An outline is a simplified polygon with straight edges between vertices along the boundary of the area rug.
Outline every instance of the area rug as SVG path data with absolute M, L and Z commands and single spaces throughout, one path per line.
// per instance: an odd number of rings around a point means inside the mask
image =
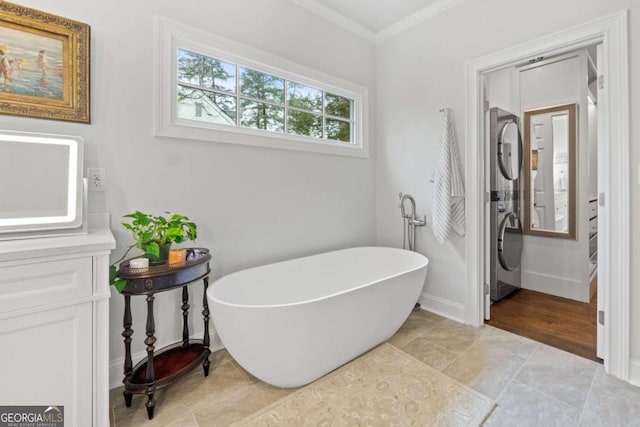
M 495 406 L 495 402 L 448 377 L 393 346 L 385 343 L 346 365 L 236 423 L 232 426 L 434 426 L 479 426 Z

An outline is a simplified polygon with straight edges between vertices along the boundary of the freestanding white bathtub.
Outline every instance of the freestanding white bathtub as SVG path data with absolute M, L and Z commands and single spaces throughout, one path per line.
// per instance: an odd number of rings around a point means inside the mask
M 401 249 L 380 247 L 361 247 L 342 250 L 266 265 L 237 272 L 216 280 L 208 290 L 207 295 L 214 325 L 224 345 L 237 362 L 253 375 L 265 382 L 280 387 L 298 387 L 313 381 L 388 339 L 396 332 L 407 318 L 419 296 L 426 277 L 428 259 L 420 254 Z

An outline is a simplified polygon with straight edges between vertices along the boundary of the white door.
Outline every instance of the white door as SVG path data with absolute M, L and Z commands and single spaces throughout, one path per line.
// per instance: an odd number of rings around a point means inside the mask
M 490 276 L 490 264 L 491 248 L 490 244 L 491 232 L 491 205 L 489 197 L 485 197 L 484 210 L 485 208 L 484 240 L 485 244 L 484 255 L 484 270 L 485 276 L 483 284 L 484 300 L 484 320 L 490 320 L 490 307 L 491 303 L 489 290 Z M 484 110 L 484 120 L 483 124 L 484 128 L 485 166 L 484 164 L 485 176 L 485 194 L 489 194 L 490 190 L 490 174 L 491 170 L 490 161 L 490 150 L 489 146 L 490 142 L 490 113 L 488 108 L 489 102 L 489 80 L 487 74 L 482 74 L 484 96 L 483 105 L 485 106 Z
M 605 175 L 605 163 L 604 161 L 605 145 L 602 141 L 606 141 L 608 130 L 601 124 L 606 123 L 605 118 L 605 112 L 608 110 L 606 90 L 600 82 L 604 80 L 603 74 L 598 70 L 597 111 L 597 117 L 598 125 L 597 132 L 598 136 L 597 153 L 598 160 L 597 165 L 599 201 L 598 206 L 598 226 L 597 243 L 599 250 L 603 247 L 604 241 L 604 226 L 609 219 L 605 218 L 606 213 L 602 206 L 605 201 L 605 193 L 601 193 L 603 184 L 607 178 Z M 597 333 L 597 356 L 602 359 L 606 359 L 608 355 L 605 348 L 604 335 L 604 322 L 608 320 L 605 310 L 608 295 L 606 291 L 607 287 L 605 279 L 609 275 L 601 274 L 603 265 L 599 264 L 597 268 L 597 311 L 596 315 Z M 603 65 L 602 44 L 597 46 L 597 63 Z

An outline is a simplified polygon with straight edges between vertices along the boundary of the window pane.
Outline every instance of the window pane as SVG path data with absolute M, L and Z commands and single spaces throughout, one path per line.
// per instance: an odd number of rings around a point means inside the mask
M 347 98 L 327 93 L 326 96 L 326 114 L 347 119 L 351 119 L 352 113 L 352 105 L 353 101 Z
M 241 126 L 250 128 L 261 129 L 280 132 L 284 132 L 284 108 L 243 99 L 241 102 L 241 114 L 240 118 L 241 122 Z
M 241 81 L 240 82 L 240 91 L 243 95 L 258 99 L 280 104 L 284 104 L 284 80 L 280 78 L 245 68 L 240 68 Z
M 178 48 L 178 80 L 185 83 L 189 83 L 204 88 L 208 88 L 235 93 L 236 91 L 236 69 L 235 65 L 184 50 Z
M 237 102 L 235 97 L 213 92 L 201 90 L 186 86 L 178 85 L 178 100 L 177 117 L 180 118 L 203 121 L 212 123 L 236 125 L 236 114 Z
M 308 86 L 293 82 L 287 82 L 288 84 L 287 91 L 288 105 L 294 107 L 309 110 L 320 113 L 322 112 L 322 91 Z
M 351 124 L 348 122 L 332 119 L 326 118 L 326 131 L 328 139 L 347 142 L 351 142 Z
M 310 136 L 318 138 L 322 138 L 322 116 L 317 115 L 310 113 L 293 110 L 288 110 L 287 132 L 291 134 Z

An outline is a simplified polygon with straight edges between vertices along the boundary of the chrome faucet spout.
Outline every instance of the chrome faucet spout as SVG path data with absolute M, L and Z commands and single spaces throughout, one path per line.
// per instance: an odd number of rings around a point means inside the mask
M 399 193 L 400 204 L 399 205 L 404 224 L 403 231 L 403 249 L 415 250 L 416 226 L 426 226 L 426 215 L 421 219 L 416 216 L 416 205 L 415 200 L 411 195 L 407 194 Z M 404 205 L 406 200 L 408 200 L 410 204 L 410 211 L 408 214 Z
M 403 218 L 415 218 L 416 206 L 414 198 L 410 195 L 408 194 L 404 194 L 400 193 L 400 203 L 401 213 Z M 410 214 L 406 214 L 405 207 L 404 209 L 404 204 L 405 200 L 409 200 L 411 208 Z

